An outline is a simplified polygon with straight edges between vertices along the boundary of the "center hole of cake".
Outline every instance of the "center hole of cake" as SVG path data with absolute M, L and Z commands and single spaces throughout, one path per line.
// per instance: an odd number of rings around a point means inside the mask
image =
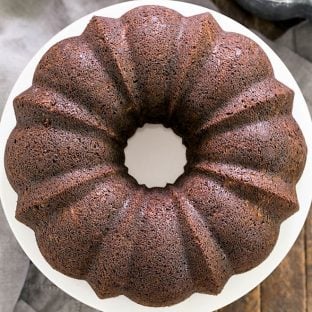
M 138 128 L 135 134 L 128 140 L 128 144 L 125 150 L 125 164 L 129 170 L 129 174 L 135 178 L 139 184 L 144 184 L 148 187 L 164 187 L 168 183 L 174 183 L 177 178 L 184 172 L 184 167 L 186 163 L 186 149 L 182 142 L 182 138 L 178 136 L 171 130 L 161 125 L 145 124 L 143 128 Z

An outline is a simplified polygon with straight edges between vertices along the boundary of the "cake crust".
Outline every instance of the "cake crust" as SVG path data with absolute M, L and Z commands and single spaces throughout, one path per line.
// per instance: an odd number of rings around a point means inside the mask
M 48 50 L 38 65 L 30 88 L 14 99 L 14 106 L 17 123 L 6 144 L 5 167 L 9 181 L 18 195 L 16 218 L 34 231 L 41 253 L 53 268 L 69 276 L 87 281 L 100 298 L 124 295 L 141 304 L 151 306 L 166 306 L 180 302 L 194 293 L 218 294 L 232 275 L 244 272 L 260 264 L 271 252 L 277 239 L 281 222 L 299 209 L 295 187 L 305 165 L 306 147 L 302 133 L 292 116 L 293 91 L 275 79 L 271 64 L 262 49 L 250 39 L 235 33 L 224 32 L 209 13 L 189 17 L 185 17 L 174 11 L 160 6 L 144 6 L 133 9 L 118 19 L 95 16 L 81 35 L 61 41 Z M 181 136 L 187 149 L 187 164 L 184 172 L 175 183 L 162 188 L 141 186 L 126 172 L 124 151 L 128 138 L 145 123 L 161 123 Z

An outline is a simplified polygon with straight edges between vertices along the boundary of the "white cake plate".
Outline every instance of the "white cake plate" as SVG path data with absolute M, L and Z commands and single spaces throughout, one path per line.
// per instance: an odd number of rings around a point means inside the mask
M 57 286 L 76 299 L 98 310 L 107 312 L 126 311 L 144 312 L 153 310 L 157 311 L 184 312 L 188 311 L 201 312 L 209 312 L 223 307 L 243 296 L 263 281 L 281 262 L 293 245 L 303 226 L 307 216 L 312 197 L 311 187 L 312 181 L 312 158 L 309 152 L 304 172 L 297 186 L 297 192 L 301 209 L 282 224 L 280 234 L 275 247 L 269 257 L 261 264 L 252 270 L 245 273 L 233 276 L 228 282 L 222 292 L 216 296 L 201 294 L 194 294 L 183 302 L 169 307 L 157 308 L 152 308 L 139 305 L 133 302 L 124 296 L 101 300 L 97 297 L 87 282 L 68 277 L 52 269 L 42 256 L 38 248 L 33 231 L 16 220 L 14 216 L 17 198 L 6 177 L 3 158 L 6 141 L 15 124 L 15 118 L 12 103 L 14 97 L 30 86 L 35 68 L 44 53 L 54 44 L 62 39 L 81 34 L 93 15 L 112 17 L 117 18 L 129 10 L 141 5 L 151 4 L 162 5 L 175 10 L 186 16 L 207 12 L 211 13 L 224 30 L 240 33 L 256 41 L 266 52 L 273 66 L 276 78 L 295 91 L 293 115 L 300 126 L 303 133 L 310 152 L 312 151 L 312 124 L 308 109 L 300 89 L 289 71 L 279 58 L 261 39 L 240 24 L 221 14 L 196 5 L 181 2 L 158 0 L 149 1 L 139 0 L 114 5 L 92 13 L 78 20 L 65 28 L 44 45 L 29 63 L 21 74 L 12 90 L 5 107 L 0 126 L 0 195 L 5 214 L 12 230 L 17 240 L 27 255 L 40 271 Z

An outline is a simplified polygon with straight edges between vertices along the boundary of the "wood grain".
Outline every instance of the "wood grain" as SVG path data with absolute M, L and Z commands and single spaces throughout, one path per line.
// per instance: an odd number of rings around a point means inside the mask
M 306 300 L 307 312 L 312 312 L 312 211 L 311 209 L 307 220 L 305 226 L 305 245 L 306 267 L 306 293 L 307 297 Z
M 306 290 L 305 267 L 305 254 L 304 231 L 303 229 L 296 243 L 291 250 L 288 255 L 275 271 L 261 284 L 261 312 L 306 312 Z
M 260 312 L 261 310 L 261 302 L 260 289 L 260 285 L 253 290 L 247 294 L 247 295 L 228 306 L 218 311 L 219 312 Z

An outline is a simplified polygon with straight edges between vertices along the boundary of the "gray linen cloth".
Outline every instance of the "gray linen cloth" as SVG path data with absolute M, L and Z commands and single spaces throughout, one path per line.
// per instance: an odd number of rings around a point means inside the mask
M 78 18 L 98 9 L 122 1 L 114 0 L 78 0 L 74 1 L 66 0 L 0 0 L 0 115 L 13 85 L 19 74 L 30 59 L 42 45 L 61 29 Z M 80 303 L 64 293 L 43 276 L 28 259 L 18 245 L 8 225 L 3 213 L 2 207 L 0 207 L 0 312 L 87 312 L 96 311 Z M 302 90 L 312 112 L 312 22 L 306 21 L 291 29 L 275 42 L 268 42 L 286 64 L 296 79 Z M 215 6 L 206 0 L 190 1 L 216 10 Z

